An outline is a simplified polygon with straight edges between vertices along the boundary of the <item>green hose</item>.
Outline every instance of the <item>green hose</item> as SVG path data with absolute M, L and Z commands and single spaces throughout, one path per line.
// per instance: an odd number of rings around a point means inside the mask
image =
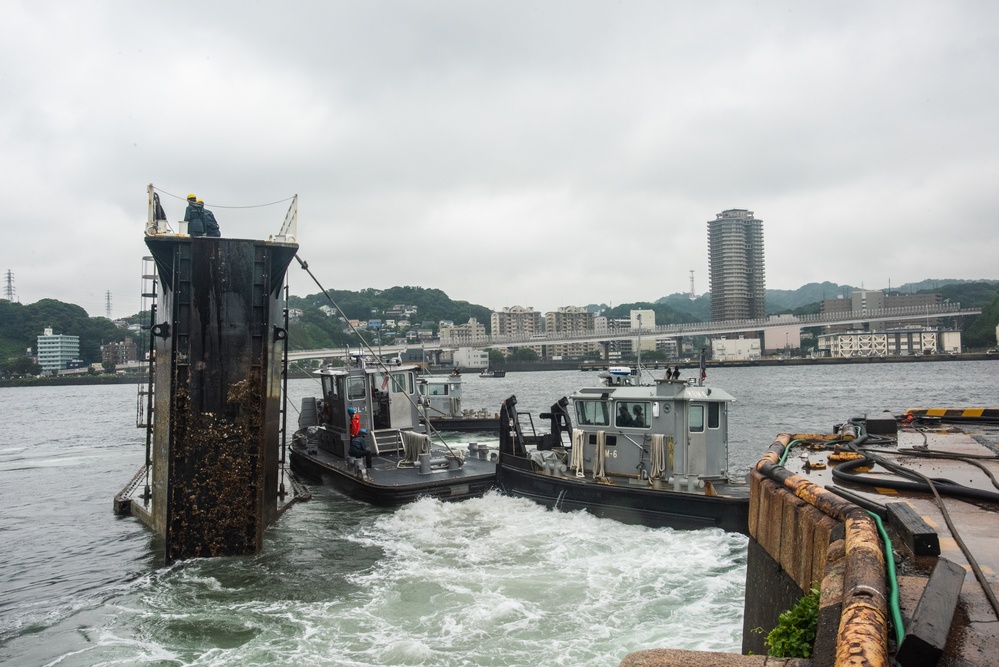
M 889 605 L 896 637 L 897 646 L 901 644 L 904 637 L 904 630 L 899 603 L 899 593 L 894 560 L 892 543 L 883 525 L 881 517 L 875 513 L 867 511 L 875 520 L 880 535 L 885 544 L 885 558 L 887 565 L 890 588 Z
M 795 439 L 790 442 L 785 448 L 779 462 L 779 465 L 784 466 L 787 457 L 789 453 L 791 448 L 795 445 L 804 441 L 799 439 Z

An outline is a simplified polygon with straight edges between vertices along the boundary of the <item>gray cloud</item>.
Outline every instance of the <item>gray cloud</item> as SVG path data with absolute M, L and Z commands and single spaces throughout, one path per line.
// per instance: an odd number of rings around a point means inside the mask
M 181 197 L 193 190 L 215 209 L 227 236 L 263 238 L 278 228 L 288 203 L 257 209 L 229 209 L 300 195 L 300 252 L 329 288 L 423 285 L 493 308 L 521 303 L 545 310 L 561 305 L 648 300 L 687 289 L 693 268 L 699 293 L 707 288 L 706 221 L 725 208 L 749 208 L 765 221 L 768 286 L 787 289 L 818 279 L 879 287 L 928 277 L 995 278 L 999 242 L 992 232 L 996 207 L 998 10 L 990 3 L 768 3 L 576 2 L 514 3 L 304 1 L 287 3 L 10 3 L 0 35 L 4 69 L 0 77 L 0 185 L 6 220 L 0 268 L 13 270 L 22 302 L 52 297 L 78 303 L 100 315 L 109 289 L 119 316 L 137 311 L 146 183 Z M 183 202 L 163 196 L 170 218 L 182 216 Z M 293 293 L 316 291 L 293 270 Z

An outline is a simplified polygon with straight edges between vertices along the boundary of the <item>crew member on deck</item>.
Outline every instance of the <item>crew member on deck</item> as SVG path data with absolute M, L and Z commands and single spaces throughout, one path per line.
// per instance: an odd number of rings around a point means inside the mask
M 373 453 L 367 447 L 365 437 L 367 432 L 366 429 L 360 429 L 359 433 L 350 440 L 349 455 L 356 458 L 364 457 L 367 470 L 372 468 Z
M 205 226 L 203 214 L 203 206 L 200 206 L 195 194 L 189 194 L 187 198 L 188 204 L 185 214 L 184 221 L 188 223 L 188 234 L 193 237 L 205 235 Z
M 359 415 L 353 407 L 348 408 L 348 413 L 350 416 L 350 429 L 349 427 L 350 437 L 353 439 L 362 431 L 360 423 L 360 419 Z
M 678 364 L 674 369 L 672 375 L 672 379 L 674 380 L 678 380 L 680 375 L 680 369 Z
M 209 237 L 220 237 L 220 229 L 217 221 L 212 211 L 205 208 L 203 201 L 199 199 L 196 203 L 201 207 L 206 235 Z

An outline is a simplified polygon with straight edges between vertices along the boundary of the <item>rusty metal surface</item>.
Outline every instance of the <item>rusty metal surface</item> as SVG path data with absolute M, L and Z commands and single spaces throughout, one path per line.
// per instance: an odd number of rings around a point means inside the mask
M 756 466 L 757 470 L 772 481 L 831 518 L 844 523 L 846 528 L 845 567 L 843 586 L 842 613 L 836 643 L 836 665 L 888 665 L 887 628 L 887 601 L 883 557 L 876 525 L 863 509 L 778 464 L 784 448 L 791 440 L 812 440 L 829 441 L 827 436 L 781 434 Z M 767 487 L 761 484 L 761 491 Z
M 168 336 L 157 342 L 157 418 L 154 452 L 154 503 L 159 501 L 167 563 L 184 558 L 246 554 L 261 549 L 264 527 L 277 516 L 278 443 L 281 348 L 275 333 L 283 324 L 283 310 L 278 287 L 297 246 L 233 239 L 154 239 L 146 239 L 160 270 L 163 298 L 162 317 L 170 326 Z
M 994 424 L 942 424 L 917 426 L 905 425 L 898 432 L 898 446 L 882 446 L 878 448 L 897 451 L 892 460 L 935 479 L 950 479 L 969 487 L 994 491 L 991 479 L 976 466 L 954 459 L 921 457 L 920 452 L 979 458 L 994 474 L 999 474 L 999 460 L 994 458 L 999 431 Z M 839 489 L 874 506 L 892 502 L 905 502 L 939 534 L 941 556 L 968 568 L 969 564 L 950 532 L 931 494 L 927 493 L 845 483 L 833 479 L 830 465 L 825 469 L 805 468 L 805 450 L 795 450 L 786 462 L 788 472 L 780 474 L 783 484 L 792 479 L 792 485 L 810 495 L 810 486 Z M 975 579 L 969 574 L 961 594 L 961 600 L 940 665 L 994 665 L 999 631 L 999 622 Z M 958 530 L 986 574 L 992 590 L 999 590 L 999 537 L 995 529 L 999 507 L 990 502 L 944 498 L 947 509 Z M 878 601 L 857 598 L 849 611 L 844 598 L 844 619 L 848 620 L 837 650 L 837 664 L 862 664 L 863 660 L 882 660 L 880 649 L 872 659 L 871 643 L 888 624 L 880 615 Z M 911 583 L 927 576 L 937 559 L 927 556 L 909 558 L 899 565 L 904 581 L 911 582 L 901 588 L 900 603 L 904 620 L 915 610 L 922 587 Z M 859 564 L 851 573 L 852 578 L 843 586 L 858 591 L 865 591 L 870 579 L 884 578 L 871 547 L 877 542 L 872 538 L 870 544 L 855 540 L 851 545 Z M 894 477 L 878 465 L 865 475 L 874 480 Z M 767 452 L 760 465 L 775 462 L 771 452 Z M 863 632 L 855 632 L 849 628 L 856 622 L 862 623 Z M 804 485 L 799 480 L 810 481 L 811 485 Z

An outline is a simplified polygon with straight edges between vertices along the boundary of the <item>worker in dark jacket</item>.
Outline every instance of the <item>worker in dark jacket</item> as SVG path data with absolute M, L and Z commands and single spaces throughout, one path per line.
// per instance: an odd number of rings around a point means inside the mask
M 184 221 L 188 223 L 188 235 L 193 236 L 205 236 L 205 226 L 203 214 L 203 205 L 199 205 L 196 195 L 190 193 L 187 198 L 188 204 L 185 214 Z
M 202 200 L 197 200 L 197 204 L 201 207 L 205 228 L 206 235 L 209 237 L 220 237 L 220 229 L 213 212 L 205 208 Z
M 367 469 L 372 468 L 372 463 L 373 453 L 367 448 L 365 439 L 367 431 L 362 428 L 359 432 L 350 442 L 349 455 L 356 458 L 365 457 L 365 464 Z

